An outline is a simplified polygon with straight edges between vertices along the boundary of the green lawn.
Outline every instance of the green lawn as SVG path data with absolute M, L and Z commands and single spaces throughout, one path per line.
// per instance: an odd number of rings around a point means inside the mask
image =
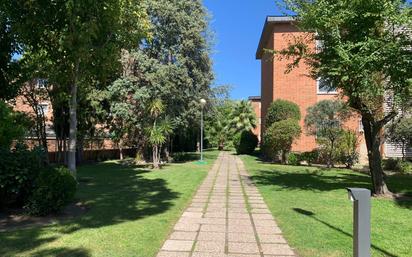
M 117 162 L 108 162 L 80 167 L 78 171 L 79 180 L 86 182 L 81 182 L 78 189 L 77 199 L 86 202 L 90 209 L 82 216 L 53 225 L 0 233 L 0 256 L 119 256 L 148 257 L 154 256 L 177 220 L 189 202 L 198 186 L 206 176 L 208 170 L 217 156 L 218 152 L 211 151 L 205 153 L 208 165 L 199 165 L 192 163 L 172 164 L 158 171 L 154 171 L 121 165 Z
M 265 200 L 279 224 L 291 246 L 297 249 L 298 254 L 303 257 L 314 256 L 332 257 L 343 256 L 352 256 L 352 204 L 348 199 L 346 187 L 363 187 L 370 188 L 370 180 L 368 176 L 343 169 L 324 170 L 317 168 L 286 166 L 263 163 L 253 156 L 241 156 Z M 373 256 L 412 256 L 412 201 L 395 201 L 383 199 L 372 199 L 372 232 Z M 412 196 L 412 176 L 393 176 L 388 179 L 390 189 L 395 192 L 402 192 Z

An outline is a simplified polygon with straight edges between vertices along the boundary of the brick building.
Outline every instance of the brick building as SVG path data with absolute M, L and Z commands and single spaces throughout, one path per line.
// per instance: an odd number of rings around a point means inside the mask
M 309 74 L 309 68 L 306 64 L 302 63 L 296 68 L 292 69 L 290 73 L 285 73 L 290 60 L 274 58 L 272 54 L 264 51 L 265 49 L 278 50 L 285 49 L 294 37 L 304 36 L 305 32 L 300 31 L 294 24 L 293 18 L 289 17 L 267 17 L 260 40 L 256 55 L 256 59 L 261 60 L 261 108 L 260 113 L 262 118 L 261 133 L 262 135 L 265 129 L 265 118 L 269 105 L 275 100 L 280 99 L 289 100 L 299 105 L 302 116 L 300 123 L 301 127 L 303 128 L 307 108 L 317 103 L 318 101 L 328 99 L 335 99 L 339 96 L 336 91 L 328 91 L 321 79 L 316 80 L 308 76 Z M 345 123 L 345 127 L 357 132 L 361 141 L 360 148 L 361 159 L 363 163 L 367 155 L 366 146 L 363 139 L 360 118 L 356 114 L 351 119 Z M 293 145 L 292 150 L 297 152 L 310 151 L 317 147 L 315 137 L 307 135 L 304 130 L 301 136 Z M 316 48 L 316 42 L 311 42 L 309 47 Z
M 274 58 L 272 53 L 264 51 L 267 49 L 278 51 L 284 49 L 297 37 L 304 36 L 307 32 L 300 31 L 294 24 L 295 20 L 291 17 L 275 16 L 270 16 L 266 18 L 256 54 L 256 59 L 261 60 L 261 102 L 258 104 L 258 97 L 253 97 L 252 104 L 261 108 L 255 108 L 256 113 L 261 119 L 259 135 L 263 134 L 265 129 L 265 117 L 269 106 L 275 99 L 282 99 L 291 101 L 299 105 L 302 116 L 300 123 L 302 129 L 307 108 L 315 104 L 319 101 L 327 99 L 337 99 L 339 94 L 335 91 L 328 91 L 329 87 L 325 86 L 325 82 L 320 79 L 315 80 L 309 76 L 309 67 L 303 62 L 297 67 L 286 73 L 287 66 L 292 60 Z M 354 113 L 350 119 L 343 126 L 357 132 L 360 141 L 359 150 L 361 163 L 367 163 L 367 152 L 366 145 L 364 140 L 362 123 L 359 115 Z M 317 147 L 314 136 L 307 136 L 303 128 L 303 134 L 293 145 L 292 150 L 297 152 L 310 151 Z M 385 142 L 382 146 L 381 151 L 384 158 L 402 156 L 402 148 L 390 142 Z M 317 46 L 317 42 L 308 42 L 309 46 L 314 50 Z M 407 156 L 412 157 L 412 149 L 406 149 Z
M 251 104 L 256 115 L 257 122 L 256 127 L 257 128 L 253 129 L 253 133 L 258 136 L 259 142 L 261 139 L 261 121 L 262 123 L 261 114 L 261 97 L 259 96 L 252 96 L 248 99 Z
M 21 89 L 20 95 L 15 98 L 12 105 L 16 111 L 24 112 L 34 119 L 38 116 L 44 119 L 44 123 L 46 135 L 49 154 L 49 159 L 53 161 L 57 158 L 55 153 L 59 151 L 59 145 L 53 125 L 53 107 L 51 103 L 46 89 L 48 85 L 46 79 L 35 79 L 27 83 Z M 107 136 L 97 136 L 93 138 L 88 138 L 83 142 L 84 160 L 94 159 L 93 154 L 97 157 L 97 154 L 103 155 L 107 152 L 111 155 L 117 155 L 118 152 L 110 153 L 115 150 L 118 150 L 118 146 Z M 38 139 L 35 134 L 34 131 L 29 132 L 25 139 L 25 143 L 32 147 L 39 144 Z M 67 150 L 68 144 L 68 138 L 62 142 L 60 147 Z M 96 125 L 96 129 L 99 129 L 107 134 L 107 130 L 101 125 Z M 96 153 L 92 153 L 94 150 Z

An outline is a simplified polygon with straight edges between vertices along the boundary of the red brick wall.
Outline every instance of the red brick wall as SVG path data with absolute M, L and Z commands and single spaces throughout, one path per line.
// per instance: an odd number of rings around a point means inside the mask
M 260 142 L 261 136 L 260 134 L 261 130 L 261 100 L 253 99 L 249 101 L 251 102 L 251 104 L 256 115 L 257 122 L 257 126 L 256 127 L 253 131 L 254 134 L 258 136 Z
M 262 83 L 261 87 L 262 107 L 262 134 L 264 131 L 264 117 L 266 116 L 267 110 L 271 102 L 277 99 L 283 99 L 291 101 L 299 105 L 302 117 L 300 124 L 302 128 L 302 134 L 300 138 L 294 142 L 292 150 L 300 152 L 313 150 L 316 146 L 315 137 L 306 135 L 304 128 L 304 120 L 307 108 L 315 104 L 320 100 L 337 98 L 337 94 L 317 94 L 317 82 L 313 78 L 309 77 L 309 68 L 305 63 L 301 62 L 299 66 L 286 73 L 287 65 L 291 63 L 291 59 L 279 58 L 275 57 L 272 62 L 265 61 L 265 58 L 262 58 Z M 273 26 L 272 35 L 266 47 L 269 49 L 273 49 L 278 51 L 286 48 L 293 41 L 295 37 L 302 37 L 307 33 L 299 31 L 296 27 L 291 24 L 284 23 L 280 23 Z M 355 114 L 344 126 L 356 131 L 359 131 L 359 117 Z M 308 42 L 309 46 L 315 48 L 314 42 Z M 359 138 L 362 140 L 362 136 L 359 132 Z

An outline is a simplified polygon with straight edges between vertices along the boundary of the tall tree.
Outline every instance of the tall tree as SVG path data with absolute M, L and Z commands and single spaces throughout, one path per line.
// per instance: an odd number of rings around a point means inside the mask
M 383 127 L 397 115 L 399 104 L 411 98 L 412 88 L 411 78 L 412 70 L 412 56 L 411 52 L 412 42 L 411 32 L 412 26 L 412 14 L 410 2 L 402 0 L 351 1 L 341 0 L 285 0 L 286 8 L 296 13 L 296 23 L 299 28 L 307 33 L 290 44 L 281 54 L 294 57 L 291 67 L 298 65 L 300 60 L 305 60 L 311 68 L 311 74 L 313 78 L 321 78 L 329 82 L 330 87 L 338 88 L 344 98 L 348 100 L 348 105 L 361 114 L 365 139 L 368 151 L 369 166 L 372 180 L 372 190 L 375 195 L 391 194 L 385 182 L 381 162 L 380 148 L 382 141 L 381 135 Z M 393 99 L 384 112 L 384 100 L 389 96 Z M 320 43 L 317 49 L 310 47 L 308 43 L 316 40 Z
M 90 82 L 90 78 L 102 78 L 110 76 L 118 68 L 117 61 L 120 56 L 120 49 L 125 46 L 129 46 L 131 42 L 141 39 L 145 26 L 144 11 L 138 0 L 131 1 L 127 0 L 52 1 L 53 2 L 19 0 L 13 1 L 12 10 L 14 10 L 13 25 L 18 28 L 19 34 L 23 44 L 34 52 L 43 51 L 47 53 L 48 57 L 55 66 L 60 76 L 57 84 L 70 89 L 69 111 L 70 119 L 68 165 L 73 174 L 76 175 L 77 126 L 78 122 L 77 111 L 79 86 L 87 86 Z M 101 79 L 99 83 L 105 83 Z M 97 74 L 101 76 L 93 76 Z
M 200 113 L 199 99 L 208 97 L 210 83 L 213 77 L 209 55 L 208 22 L 205 8 L 200 0 L 148 0 L 147 5 L 148 14 L 152 25 L 149 31 L 151 38 L 140 44 L 136 44 L 134 48 L 122 53 L 123 75 L 109 87 L 111 103 L 112 124 L 111 128 L 124 136 L 134 134 L 138 143 L 143 147 L 148 140 L 147 135 L 138 132 L 139 128 L 146 128 L 148 122 L 144 117 L 150 115 L 147 111 L 154 100 L 160 100 L 166 108 L 164 115 L 169 117 L 175 125 L 175 130 L 180 130 L 197 121 Z
M 18 86 L 14 81 L 18 74 L 18 69 L 19 67 L 17 61 L 13 59 L 13 55 L 20 53 L 20 48 L 18 42 L 17 34 L 14 27 L 12 25 L 11 18 L 11 14 L 10 3 L 7 1 L 2 1 L 0 4 L 0 99 L 6 100 L 11 99 L 17 94 L 18 90 Z

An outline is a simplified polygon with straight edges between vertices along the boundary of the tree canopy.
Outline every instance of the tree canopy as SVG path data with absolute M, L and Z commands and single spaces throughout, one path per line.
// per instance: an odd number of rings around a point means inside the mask
M 303 31 L 307 32 L 293 41 L 286 49 L 282 50 L 279 54 L 293 58 L 289 68 L 299 65 L 300 61 L 305 61 L 310 67 L 310 74 L 314 79 L 321 78 L 328 82 L 330 87 L 338 88 L 341 94 L 348 102 L 349 106 L 361 114 L 365 138 L 368 150 L 369 164 L 373 185 L 373 192 L 378 195 L 390 193 L 385 183 L 381 163 L 380 150 L 381 140 L 380 133 L 383 127 L 397 115 L 399 106 L 410 99 L 412 90 L 412 56 L 411 52 L 412 44 L 411 32 L 412 28 L 412 19 L 411 4 L 403 0 L 354 1 L 338 0 L 321 0 L 317 1 L 297 0 L 285 0 L 286 8 L 296 13 L 296 25 Z M 387 110 L 383 112 L 383 104 L 389 97 L 391 100 Z M 317 40 L 319 48 L 312 47 Z

